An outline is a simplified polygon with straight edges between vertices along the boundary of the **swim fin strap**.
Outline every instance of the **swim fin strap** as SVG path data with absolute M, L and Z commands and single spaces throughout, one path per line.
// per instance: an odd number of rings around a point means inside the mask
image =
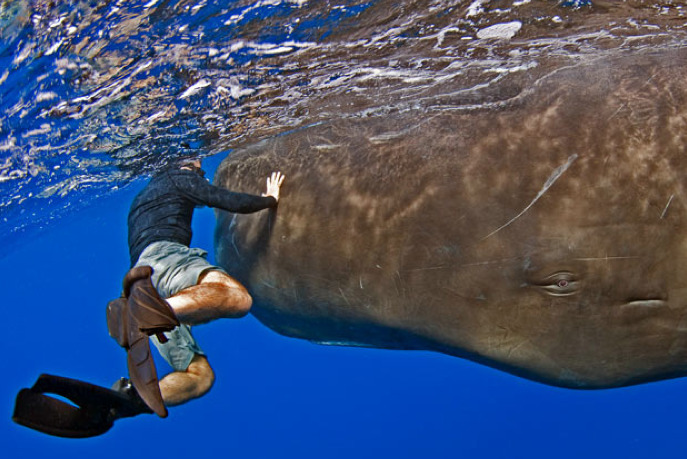
M 85 438 L 105 434 L 113 425 L 115 420 L 151 412 L 123 393 L 82 381 L 53 375 L 41 374 L 32 388 L 22 389 L 17 396 L 12 421 L 27 427 L 54 436 L 72 438 Z M 64 397 L 74 403 L 73 405 L 45 394 L 53 394 Z

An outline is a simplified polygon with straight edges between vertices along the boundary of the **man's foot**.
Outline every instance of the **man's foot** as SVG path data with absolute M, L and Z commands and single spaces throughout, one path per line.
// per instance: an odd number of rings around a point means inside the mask
M 152 414 L 153 412 L 143 400 L 130 380 L 127 378 L 122 377 L 113 384 L 111 388 L 112 390 L 117 392 L 126 398 L 128 403 L 125 405 L 112 409 L 112 415 L 117 419 L 126 417 L 130 417 L 145 413 Z

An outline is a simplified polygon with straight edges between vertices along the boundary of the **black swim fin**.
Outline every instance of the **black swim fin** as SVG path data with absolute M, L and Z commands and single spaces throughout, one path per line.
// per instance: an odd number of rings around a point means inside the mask
M 153 413 L 129 390 L 120 390 L 126 386 L 119 382 L 115 384 L 119 391 L 106 388 L 78 380 L 51 375 L 42 374 L 31 388 L 21 390 L 17 395 L 13 417 L 13 422 L 50 435 L 71 438 L 85 438 L 101 435 L 108 431 L 117 419 L 134 416 L 145 413 Z M 44 394 L 48 393 L 61 396 L 71 401 L 74 405 Z

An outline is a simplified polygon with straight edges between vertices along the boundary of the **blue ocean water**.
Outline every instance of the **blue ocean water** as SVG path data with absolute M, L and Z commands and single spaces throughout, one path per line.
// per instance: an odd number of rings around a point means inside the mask
M 119 281 L 128 262 L 124 221 L 130 200 L 146 181 L 139 180 L 118 194 L 105 198 L 27 242 L 2 260 L 5 296 L 7 371 L 0 383 L 0 428 L 4 457 L 119 458 L 143 451 L 170 458 L 220 456 L 224 457 L 375 458 L 381 457 L 494 458 L 577 458 L 581 457 L 674 458 L 684 457 L 684 432 L 682 416 L 687 407 L 684 379 L 619 389 L 587 392 L 553 388 L 521 379 L 479 365 L 440 354 L 320 346 L 277 335 L 251 318 L 221 321 L 196 328 L 197 336 L 217 374 L 216 386 L 203 398 L 171 410 L 168 419 L 146 416 L 118 421 L 110 433 L 93 439 L 73 440 L 49 437 L 11 423 L 10 418 L 17 389 L 31 385 L 42 371 L 108 385 L 126 373 L 124 352 L 108 337 L 103 313 L 106 302 L 119 294 Z M 197 212 L 194 223 L 195 246 L 211 247 L 214 214 L 206 208 Z M 206 160 L 210 173 L 220 158 Z M 168 370 L 163 362 L 157 360 L 161 372 Z
M 216 371 L 217 383 L 208 396 L 172 410 L 167 420 L 148 416 L 119 421 L 106 436 L 84 440 L 54 439 L 11 423 L 15 393 L 45 371 L 107 385 L 126 373 L 124 354 L 108 336 L 103 313 L 107 301 L 119 294 L 121 276 L 128 267 L 125 220 L 130 201 L 154 169 L 178 155 L 209 155 L 204 164 L 210 176 L 231 147 L 331 117 L 378 114 L 409 101 L 430 106 L 457 104 L 450 96 L 455 88 L 494 82 L 536 60 L 544 67 L 540 48 L 562 61 L 590 52 L 652 43 L 666 31 L 655 12 L 666 7 L 671 20 L 684 17 L 678 6 L 650 5 L 649 11 L 614 11 L 616 24 L 601 29 L 585 6 L 567 9 L 554 2 L 322 2 L 264 0 L 259 2 L 151 1 L 134 2 L 17 2 L 3 7 L 0 65 L 0 180 L 3 253 L 0 260 L 5 295 L 7 371 L 0 383 L 0 436 L 4 457 L 79 457 L 120 458 L 144 452 L 171 458 L 194 456 L 334 458 L 342 457 L 571 458 L 585 457 L 684 458 L 685 380 L 676 380 L 606 391 L 580 392 L 545 386 L 441 354 L 319 346 L 275 334 L 252 318 L 221 321 L 197 328 L 195 333 Z M 477 32 L 493 24 L 518 21 L 550 31 L 547 46 L 535 32 L 516 44 L 469 45 Z M 202 209 L 194 217 L 194 245 L 212 249 L 213 211 Z M 590 29 L 552 39 L 558 23 L 589 24 Z M 535 5 L 551 15 L 539 21 L 526 21 Z M 480 65 L 501 70 L 484 78 Z

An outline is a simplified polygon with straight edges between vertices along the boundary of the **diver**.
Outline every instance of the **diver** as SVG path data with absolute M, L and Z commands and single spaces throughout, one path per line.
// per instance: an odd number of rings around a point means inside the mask
M 155 175 L 132 202 L 128 217 L 128 239 L 131 267 L 124 277 L 122 296 L 109 302 L 106 313 L 109 334 L 127 351 L 129 378 L 122 378 L 110 389 L 74 379 L 45 374 L 40 375 L 33 387 L 22 389 L 17 396 L 13 418 L 19 424 L 52 435 L 75 438 L 89 437 L 103 434 L 111 428 L 115 420 L 145 413 L 155 413 L 163 418 L 167 416 L 167 407 L 184 403 L 208 393 L 214 381 L 214 374 L 206 356 L 192 336 L 190 327 L 221 318 L 237 318 L 246 315 L 250 310 L 252 299 L 245 287 L 219 267 L 206 261 L 207 251 L 190 247 L 192 236 L 191 222 L 195 207 L 207 206 L 237 213 L 249 213 L 276 208 L 284 175 L 275 171 L 266 179 L 266 191 L 260 196 L 234 192 L 212 185 L 205 179 L 200 160 L 180 162 Z M 159 381 L 150 349 L 151 340 L 174 370 Z M 74 403 L 68 403 L 45 394 L 57 394 Z
M 165 406 L 178 405 L 208 393 L 213 383 L 214 374 L 205 355 L 191 333 L 191 327 L 221 318 L 236 318 L 245 316 L 250 310 L 252 299 L 245 287 L 219 267 L 211 265 L 204 250 L 190 247 L 192 235 L 191 222 L 195 206 L 208 206 L 236 213 L 251 213 L 278 206 L 280 188 L 284 178 L 280 172 L 274 172 L 266 179 L 266 191 L 260 196 L 234 192 L 212 185 L 206 180 L 199 160 L 183 162 L 156 175 L 132 202 L 128 217 L 128 239 L 131 267 L 124 280 L 124 296 L 111 302 L 107 309 L 108 326 L 111 336 L 128 351 L 130 377 L 137 392 L 149 408 L 161 416 L 166 416 Z M 148 336 L 174 371 L 157 382 L 149 367 L 153 365 L 147 341 Z M 117 390 L 133 390 L 122 380 Z

